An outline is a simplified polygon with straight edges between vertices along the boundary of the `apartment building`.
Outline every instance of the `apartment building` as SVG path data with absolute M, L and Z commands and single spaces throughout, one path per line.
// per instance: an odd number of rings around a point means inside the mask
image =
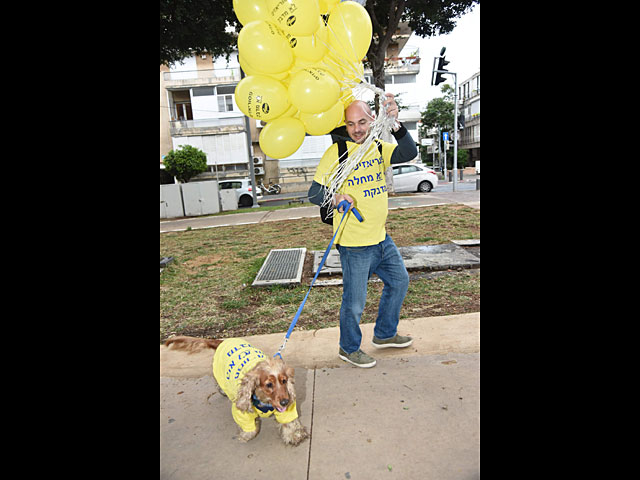
M 170 67 L 160 66 L 160 157 L 161 183 L 173 183 L 174 179 L 163 170 L 162 158 L 172 149 L 178 149 L 180 145 L 190 145 L 203 151 L 207 157 L 208 171 L 194 178 L 199 180 L 249 177 L 249 155 L 253 157 L 256 182 L 272 182 L 281 184 L 283 192 L 307 190 L 321 157 L 332 142 L 330 135 L 318 136 L 306 136 L 302 145 L 293 155 L 282 159 L 272 159 L 262 152 L 258 142 L 260 132 L 265 124 L 261 121 L 246 117 L 238 108 L 234 100 L 235 87 L 242 78 L 236 50 L 228 60 L 223 57 L 213 58 L 209 55 L 194 55 Z M 386 91 L 396 94 L 404 92 L 408 88 L 416 88 L 416 76 L 420 70 L 420 58 L 417 50 L 407 57 L 397 57 L 411 33 L 407 26 L 402 26 L 389 48 L 386 63 Z M 400 119 L 415 139 L 418 139 L 417 124 L 420 118 L 420 112 L 414 108 L 400 111 Z M 371 83 L 371 70 L 365 70 L 366 80 Z M 247 141 L 248 135 L 251 140 L 250 148 Z
M 477 165 L 478 171 L 480 158 L 480 71 L 460 83 L 458 95 L 460 100 L 459 106 L 461 114 L 464 118 L 464 127 L 459 138 L 458 149 L 465 149 L 469 150 L 468 165 L 472 167 Z
M 248 131 L 244 115 L 236 106 L 234 100 L 234 90 L 241 77 L 240 68 L 235 51 L 228 61 L 224 57 L 214 58 L 207 54 L 188 57 L 180 64 L 160 67 L 160 155 L 161 183 L 173 183 L 173 179 L 163 175 L 162 159 L 171 149 L 178 149 L 180 145 L 191 145 L 203 151 L 207 157 L 208 174 L 214 178 L 237 177 L 246 177 L 249 173 L 249 153 L 247 138 L 253 131 L 256 143 L 255 121 L 249 123 Z

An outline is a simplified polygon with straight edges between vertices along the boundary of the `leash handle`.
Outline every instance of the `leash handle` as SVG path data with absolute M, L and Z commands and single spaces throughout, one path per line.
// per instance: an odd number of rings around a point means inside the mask
M 359 222 L 360 222 L 364 221 L 361 215 L 357 209 L 350 203 L 346 200 L 342 200 L 337 206 L 338 210 L 341 207 L 345 209 L 345 214 L 351 209 L 352 212 Z M 344 214 L 343 217 L 344 219 Z
M 344 211 L 338 227 L 325 251 L 317 270 L 317 271 L 303 300 L 298 309 L 286 334 L 283 343 L 274 357 L 278 356 L 282 359 L 281 351 L 285 348 L 287 342 L 297 322 L 312 288 L 327 258 L 341 225 L 349 211 L 353 212 L 357 219 L 361 222 L 363 221 L 362 217 L 352 204 L 345 200 L 344 200 L 338 204 L 337 208 L 343 207 Z

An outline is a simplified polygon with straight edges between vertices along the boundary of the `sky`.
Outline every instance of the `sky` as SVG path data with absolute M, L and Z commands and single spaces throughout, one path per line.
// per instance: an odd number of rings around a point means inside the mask
M 431 74 L 433 66 L 433 59 L 438 56 L 442 47 L 446 47 L 445 55 L 446 60 L 450 62 L 445 68 L 449 71 L 457 73 L 458 86 L 480 70 L 480 4 L 475 4 L 472 11 L 457 19 L 456 26 L 451 33 L 428 38 L 421 38 L 413 33 L 399 56 L 407 56 L 418 47 L 420 49 L 421 67 L 420 72 L 417 76 L 417 83 L 422 88 L 413 88 L 414 92 L 403 95 L 403 103 L 407 105 L 417 103 L 421 111 L 425 109 L 429 101 L 442 95 L 440 91 L 441 84 L 437 86 L 431 86 Z M 454 82 L 453 76 L 444 74 L 445 82 L 453 86 Z

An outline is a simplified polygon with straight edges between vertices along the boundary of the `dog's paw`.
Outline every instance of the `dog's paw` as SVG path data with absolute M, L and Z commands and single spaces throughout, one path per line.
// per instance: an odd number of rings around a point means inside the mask
M 255 430 L 250 432 L 241 431 L 237 438 L 240 442 L 245 443 L 251 440 L 256 437 L 259 432 L 259 428 Z
M 281 430 L 280 431 L 283 442 L 288 445 L 297 446 L 307 438 L 309 437 L 309 434 L 305 427 L 297 420 L 294 421 L 280 426 Z

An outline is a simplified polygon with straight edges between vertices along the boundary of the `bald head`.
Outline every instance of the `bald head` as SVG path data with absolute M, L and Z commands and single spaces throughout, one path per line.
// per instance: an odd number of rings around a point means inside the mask
M 370 108 L 368 104 L 361 100 L 355 100 L 345 109 L 345 123 L 348 134 L 355 142 L 359 144 L 363 143 L 367 136 L 370 125 L 373 121 L 373 116 Z

